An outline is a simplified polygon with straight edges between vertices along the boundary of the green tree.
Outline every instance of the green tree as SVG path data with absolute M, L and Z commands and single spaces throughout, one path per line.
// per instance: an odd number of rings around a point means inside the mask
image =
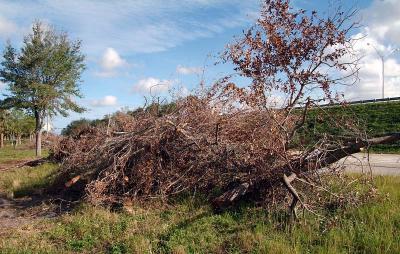
M 30 115 L 26 112 L 20 109 L 13 108 L 13 109 L 5 111 L 3 115 L 5 116 L 4 121 L 2 121 L 2 128 L 3 134 L 6 134 L 14 143 L 16 145 L 22 144 L 22 137 L 30 137 L 35 129 L 35 118 Z
M 1 80 L 9 85 L 7 97 L 2 103 L 2 107 L 15 107 L 29 110 L 35 118 L 36 152 L 37 157 L 41 155 L 41 134 L 44 123 L 45 116 L 59 114 L 63 116 L 68 116 L 68 111 L 83 112 L 83 108 L 76 104 L 74 97 L 82 97 L 79 88 L 82 73 L 85 69 L 84 56 L 81 52 L 81 41 L 71 41 L 68 37 L 66 33 L 58 33 L 51 27 L 45 26 L 40 21 L 33 24 L 32 32 L 24 38 L 22 48 L 18 52 L 9 42 L 4 51 L 4 59 L 1 64 L 0 75 Z
M 35 131 L 35 118 L 30 115 L 25 113 L 23 118 L 21 122 L 22 130 L 23 130 L 22 135 L 23 135 L 29 138 L 30 142 L 32 139 L 32 137 Z
M 6 127 L 7 111 L 3 109 L 0 109 L 0 148 L 3 148 L 4 146 L 4 136 L 6 131 Z
M 13 143 L 14 141 L 14 146 L 18 145 L 21 141 L 21 137 L 23 134 L 23 123 L 25 116 L 23 111 L 16 109 L 12 109 L 10 112 L 9 117 L 6 122 L 7 126 L 8 132 L 12 138 Z
M 61 132 L 62 135 L 67 136 L 74 136 L 78 134 L 79 134 L 79 132 L 92 126 L 92 121 L 84 118 L 81 119 L 73 121 L 64 128 Z

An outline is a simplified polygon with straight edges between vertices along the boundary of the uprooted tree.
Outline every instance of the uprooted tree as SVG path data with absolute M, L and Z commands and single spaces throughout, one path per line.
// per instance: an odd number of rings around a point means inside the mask
M 53 156 L 64 163 L 55 185 L 56 190 L 76 191 L 94 203 L 124 202 L 125 199 L 146 200 L 153 198 L 165 199 L 183 192 L 202 193 L 208 197 L 216 209 L 223 209 L 244 200 L 256 201 L 266 205 L 288 204 L 287 193 L 292 195 L 291 210 L 293 214 L 298 203 L 306 210 L 312 211 L 311 203 L 324 203 L 324 197 L 320 192 L 327 193 L 326 200 L 340 202 L 350 201 L 354 203 L 361 198 L 352 192 L 344 192 L 350 186 L 343 179 L 339 182 L 347 185 L 338 193 L 330 189 L 330 175 L 341 177 L 339 167 L 331 164 L 370 145 L 400 140 L 400 134 L 394 134 L 383 137 L 369 139 L 356 118 L 330 114 L 321 108 L 321 117 L 340 130 L 341 136 L 318 132 L 318 139 L 302 139 L 302 135 L 309 132 L 305 123 L 309 111 L 314 110 L 322 102 L 339 100 L 340 96 L 334 93 L 340 84 L 351 84 L 357 80 L 357 59 L 352 51 L 352 43 L 349 34 L 356 24 L 350 21 L 355 12 L 343 12 L 339 9 L 330 17 L 321 17 L 315 12 L 292 9 L 288 0 L 265 0 L 259 21 L 242 38 L 229 45 L 223 55 L 223 59 L 235 65 L 236 74 L 246 78 L 252 83 L 247 87 L 233 84 L 233 75 L 223 78 L 204 93 L 175 100 L 173 110 L 165 114 L 154 114 L 153 110 L 142 110 L 131 115 L 117 114 L 107 126 L 89 127 L 76 136 L 63 138 L 53 150 Z M 273 103 L 275 97 L 281 98 L 280 106 Z M 294 186 L 295 179 L 301 189 L 302 195 Z M 304 197 L 313 192 L 307 204 Z
M 294 178 L 287 178 L 286 174 L 299 174 L 315 172 L 345 156 L 336 156 L 345 150 L 338 151 L 332 154 L 326 152 L 332 149 L 343 148 L 346 139 L 365 140 L 365 136 L 360 125 L 351 119 L 331 119 L 333 124 L 347 134 L 346 138 L 334 136 L 322 138 L 315 143 L 295 143 L 298 139 L 299 133 L 308 131 L 304 126 L 309 110 L 318 106 L 320 102 L 338 102 L 342 98 L 337 92 L 338 86 L 355 84 L 358 77 L 358 58 L 352 47 L 354 43 L 349 34 L 357 27 L 357 23 L 352 21 L 355 10 L 343 11 L 338 7 L 330 17 L 320 17 L 316 11 L 295 10 L 290 5 L 290 1 L 284 0 L 267 0 L 263 6 L 261 17 L 254 26 L 247 31 L 242 38 L 229 45 L 223 56 L 224 60 L 233 63 L 238 74 L 248 78 L 252 81 L 250 86 L 245 88 L 239 87 L 225 79 L 216 86 L 216 91 L 223 91 L 217 96 L 230 98 L 235 97 L 238 102 L 254 108 L 270 111 L 274 97 L 279 96 L 282 102 L 278 106 L 281 120 L 274 120 L 277 127 L 281 129 L 283 136 L 279 141 L 284 152 L 280 156 L 287 162 L 282 165 L 276 165 L 273 170 L 274 176 L 261 176 L 246 182 L 228 191 L 213 201 L 219 207 L 230 205 L 243 196 L 255 191 L 259 192 L 269 184 L 279 182 L 283 177 L 285 186 L 295 195 L 289 184 Z M 287 150 L 294 145 L 301 154 L 294 157 Z M 331 155 L 337 159 L 332 160 Z

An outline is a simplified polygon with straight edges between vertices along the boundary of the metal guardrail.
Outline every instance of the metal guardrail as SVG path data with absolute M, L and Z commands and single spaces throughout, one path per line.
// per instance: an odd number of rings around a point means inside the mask
M 382 99 L 378 99 L 360 100 L 348 102 L 346 103 L 351 105 L 358 104 L 365 104 L 372 103 L 385 102 L 396 101 L 400 101 L 400 97 L 390 97 Z M 333 104 L 328 104 L 320 105 L 320 107 L 328 107 L 332 106 L 341 105 L 340 103 L 331 103 Z

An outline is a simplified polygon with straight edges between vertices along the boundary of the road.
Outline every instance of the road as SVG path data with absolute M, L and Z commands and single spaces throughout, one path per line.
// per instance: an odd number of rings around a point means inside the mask
M 400 175 L 400 154 L 369 154 L 369 163 L 371 167 L 373 174 L 378 175 Z M 339 163 L 344 165 L 347 172 L 369 172 L 370 168 L 368 164 L 368 155 L 365 153 L 358 153 L 350 156 L 339 161 Z

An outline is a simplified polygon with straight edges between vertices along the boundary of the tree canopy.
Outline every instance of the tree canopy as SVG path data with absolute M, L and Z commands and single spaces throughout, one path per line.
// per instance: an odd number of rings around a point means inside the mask
M 352 47 L 354 40 L 349 34 L 359 23 L 351 21 L 357 11 L 352 9 L 343 11 L 341 6 L 336 7 L 328 17 L 321 16 L 315 11 L 308 11 L 292 7 L 290 0 L 264 0 L 261 14 L 255 25 L 246 31 L 243 36 L 227 46 L 222 56 L 224 61 L 232 63 L 239 75 L 250 79 L 251 83 L 247 90 L 236 86 L 232 83 L 225 86 L 225 90 L 236 92 L 241 100 L 251 106 L 258 106 L 262 108 L 269 104 L 273 94 L 280 94 L 284 100 L 282 107 L 290 109 L 300 104 L 313 103 L 326 100 L 331 101 L 337 99 L 333 89 L 338 85 L 352 85 L 358 80 L 358 58 L 354 53 Z
M 80 107 L 75 101 L 75 97 L 82 97 L 79 87 L 81 79 L 81 75 L 85 68 L 84 60 L 85 58 L 81 51 L 81 41 L 71 41 L 65 32 L 58 33 L 55 29 L 40 22 L 35 22 L 32 27 L 32 32 L 24 38 L 23 45 L 19 51 L 8 43 L 4 51 L 0 72 L 0 80 L 8 84 L 8 93 L 6 98 L 2 103 L 2 107 L 12 107 L 25 109 L 34 115 L 36 121 L 37 155 L 40 155 L 41 142 L 40 137 L 44 122 L 43 121 L 46 115 L 57 115 L 68 116 L 68 111 L 83 112 L 84 108 Z
M 102 121 L 98 119 L 94 120 L 84 119 L 86 118 L 80 118 L 82 119 L 72 121 L 72 122 L 67 125 L 61 132 L 62 135 L 65 136 L 73 136 L 77 135 L 83 130 L 88 128 L 92 126 L 96 126 L 102 122 Z

